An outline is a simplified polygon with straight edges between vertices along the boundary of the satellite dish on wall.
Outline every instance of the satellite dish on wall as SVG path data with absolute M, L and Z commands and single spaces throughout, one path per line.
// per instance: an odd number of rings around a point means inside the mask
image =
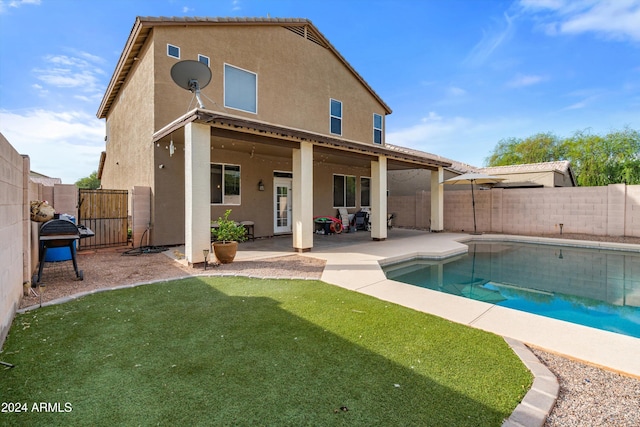
M 200 95 L 200 90 L 204 88 L 210 83 L 212 76 L 211 70 L 208 66 L 201 62 L 193 60 L 186 60 L 175 63 L 172 67 L 170 73 L 173 81 L 179 86 L 194 93 L 198 101 L 200 108 L 204 108 Z

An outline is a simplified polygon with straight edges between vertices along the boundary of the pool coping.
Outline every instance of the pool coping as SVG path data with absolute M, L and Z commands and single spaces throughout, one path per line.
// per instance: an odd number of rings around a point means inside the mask
M 542 427 L 545 423 L 548 416 L 556 403 L 560 389 L 559 383 L 556 377 L 533 353 L 525 344 L 519 341 L 505 337 L 502 337 L 534 377 L 533 383 L 523 399 L 517 406 L 509 417 L 503 422 L 502 427 L 531 427 L 538 426 Z

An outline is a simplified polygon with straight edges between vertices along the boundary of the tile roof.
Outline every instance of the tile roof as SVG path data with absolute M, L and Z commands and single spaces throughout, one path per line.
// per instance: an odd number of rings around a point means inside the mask
M 385 146 L 389 149 L 395 151 L 436 160 L 443 163 L 449 163 L 450 165 L 445 167 L 445 169 L 461 174 L 469 172 L 477 172 L 479 168 L 447 158 L 434 154 L 419 150 L 386 143 Z
M 523 173 L 556 171 L 562 173 L 567 173 L 570 168 L 570 161 L 564 161 L 542 162 L 538 163 L 524 164 L 490 167 L 486 167 L 479 169 L 483 172 L 489 174 L 504 174 Z

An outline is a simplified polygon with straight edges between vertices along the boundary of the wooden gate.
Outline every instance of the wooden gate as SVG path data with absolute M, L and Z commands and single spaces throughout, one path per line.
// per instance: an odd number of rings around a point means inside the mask
M 79 245 L 80 249 L 112 247 L 113 246 L 125 246 L 128 242 L 128 190 L 97 190 L 79 189 L 78 216 L 78 225 L 84 225 L 95 233 L 95 237 L 80 239 Z

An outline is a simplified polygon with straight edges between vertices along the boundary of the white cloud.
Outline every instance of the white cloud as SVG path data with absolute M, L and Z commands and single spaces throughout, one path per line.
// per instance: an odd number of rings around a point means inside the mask
M 97 168 L 101 152 L 104 148 L 104 124 L 96 118 L 86 113 L 77 111 L 63 112 L 58 112 L 43 110 L 33 110 L 22 114 L 4 110 L 0 110 L 1 131 L 10 143 L 18 152 L 30 156 L 31 169 L 52 177 L 61 178 L 63 183 L 70 184 L 83 177 L 87 176 Z
M 7 12 L 9 8 L 18 8 L 24 5 L 40 5 L 42 0 L 14 0 L 6 1 L 0 0 L 0 14 Z
M 419 123 L 406 128 L 395 131 L 388 131 L 386 135 L 386 141 L 392 144 L 397 145 L 422 149 L 431 152 L 436 152 L 435 147 L 430 148 L 434 141 L 441 141 L 454 134 L 458 130 L 464 128 L 470 124 L 470 120 L 460 117 L 448 118 L 446 119 L 434 112 L 429 112 L 428 116 L 420 119 Z
M 466 94 L 468 92 L 467 91 L 461 88 L 454 86 L 450 86 L 448 91 L 449 93 L 450 94 L 454 96 L 462 96 Z
M 95 64 L 103 62 L 100 57 L 84 52 L 74 52 L 77 56 L 59 55 L 47 55 L 44 59 L 43 66 L 32 70 L 36 78 L 43 84 L 48 87 L 39 86 L 40 92 L 53 88 L 76 89 L 83 93 L 82 97 L 91 99 L 99 98 L 104 90 L 104 85 L 101 77 L 105 72 Z
M 465 60 L 466 63 L 475 66 L 482 65 L 493 53 L 497 49 L 506 41 L 510 38 L 514 31 L 514 25 L 513 18 L 506 13 L 504 13 L 504 21 L 497 24 L 501 28 L 493 29 L 484 32 L 481 40 L 474 47 Z
M 507 86 L 515 88 L 525 87 L 537 84 L 547 80 L 547 78 L 543 76 L 535 75 L 518 75 L 507 83 Z
M 640 41 L 640 0 L 521 0 L 520 5 L 525 12 L 536 14 L 538 18 L 542 19 L 541 27 L 550 35 L 565 34 L 577 34 L 592 32 L 602 37 L 611 39 Z

